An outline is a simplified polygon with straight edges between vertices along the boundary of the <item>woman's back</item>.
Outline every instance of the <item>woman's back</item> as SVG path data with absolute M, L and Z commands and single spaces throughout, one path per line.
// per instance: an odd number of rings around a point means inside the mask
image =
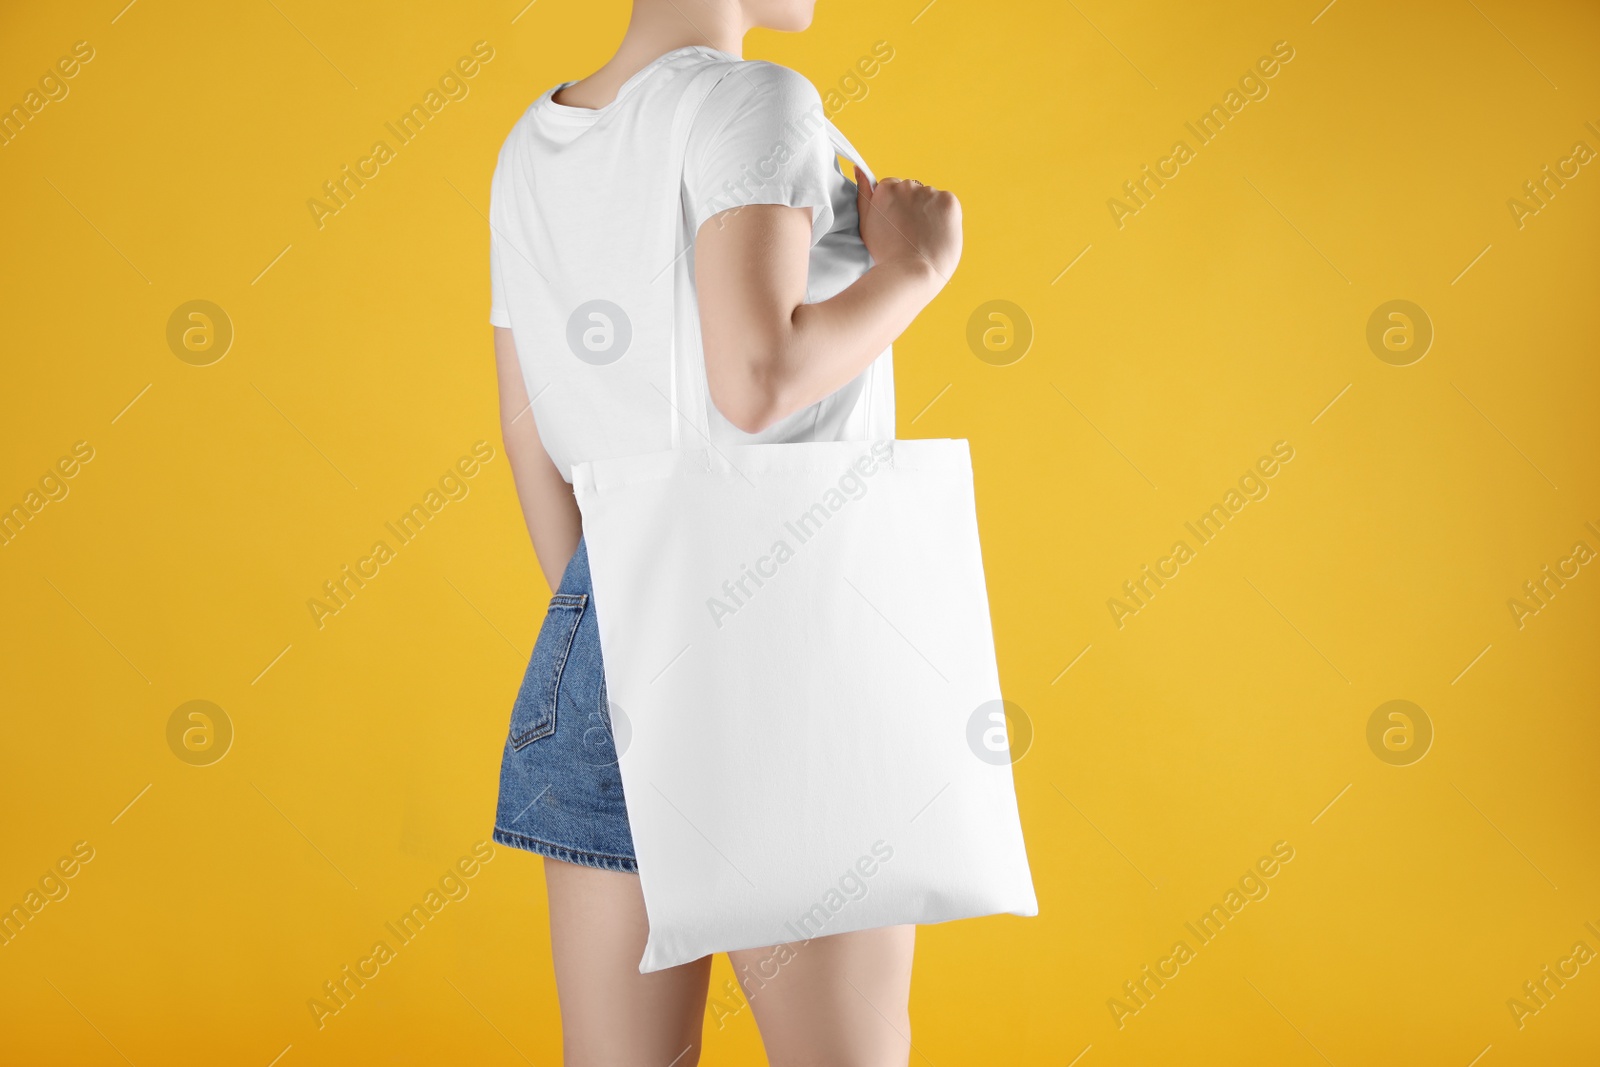
M 609 105 L 594 109 L 565 106 L 552 99 L 569 82 L 543 93 L 517 122 L 501 149 L 490 202 L 494 326 L 511 327 L 541 441 L 565 479 L 579 462 L 660 451 L 672 446 L 673 424 L 697 399 L 677 393 L 672 374 L 673 344 L 680 346 L 702 399 L 706 390 L 693 278 L 693 238 L 706 221 L 719 213 L 758 203 L 812 208 L 812 231 L 807 300 L 827 300 L 861 276 L 873 263 L 859 235 L 855 187 L 839 170 L 820 96 L 801 75 L 774 64 L 748 61 L 698 44 L 666 53 L 627 79 Z M 705 403 L 713 445 L 894 436 L 892 356 L 887 348 L 866 370 L 829 396 L 754 434 L 742 432 Z M 689 129 L 674 123 L 687 94 L 705 94 Z

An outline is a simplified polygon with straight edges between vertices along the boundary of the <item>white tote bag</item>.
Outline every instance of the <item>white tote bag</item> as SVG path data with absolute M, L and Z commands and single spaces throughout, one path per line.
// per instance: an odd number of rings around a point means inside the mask
M 609 703 L 649 927 L 641 972 L 656 971 L 721 951 L 763 947 L 861 929 L 1005 913 L 1038 913 L 1015 798 L 977 527 L 970 460 L 966 440 L 874 440 L 712 447 L 703 353 L 698 343 L 672 354 L 672 400 L 659 413 L 672 424 L 672 451 L 575 464 L 573 481 L 587 544 Z M 680 184 L 688 126 L 711 83 L 705 78 L 686 95 L 672 135 Z M 852 146 L 827 122 L 837 150 L 871 173 Z M 679 219 L 673 231 L 681 249 L 694 238 Z

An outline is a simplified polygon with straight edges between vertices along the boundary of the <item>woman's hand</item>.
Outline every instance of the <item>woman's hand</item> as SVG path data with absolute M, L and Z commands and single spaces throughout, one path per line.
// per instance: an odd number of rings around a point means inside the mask
M 962 249 L 961 207 L 955 195 L 917 181 L 886 177 L 873 186 L 859 167 L 855 167 L 861 237 L 876 264 L 908 259 L 924 262 L 937 276 L 941 286 L 948 281 L 959 261 Z

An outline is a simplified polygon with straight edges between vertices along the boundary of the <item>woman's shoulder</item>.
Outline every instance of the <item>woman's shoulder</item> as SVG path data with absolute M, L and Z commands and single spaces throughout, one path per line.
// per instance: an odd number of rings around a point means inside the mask
M 730 138 L 736 141 L 792 128 L 816 126 L 825 113 L 819 91 L 803 73 L 768 60 L 746 60 L 717 50 L 696 48 L 671 57 L 656 73 L 661 80 L 647 91 L 629 93 L 628 108 L 669 108 L 702 74 L 715 79 L 701 106 L 691 137 L 699 153 L 710 149 L 714 143 Z M 512 160 L 534 158 L 550 138 L 563 139 L 561 113 L 565 110 L 552 104 L 552 96 L 572 82 L 559 83 L 539 94 L 518 116 L 506 134 L 497 153 L 497 169 Z
M 736 60 L 729 56 L 725 72 L 705 98 L 691 134 L 691 158 L 708 153 L 715 156 L 731 151 L 742 158 L 755 149 L 770 149 L 774 141 L 809 140 L 809 135 L 824 124 L 825 113 L 819 92 L 803 73 L 766 60 Z
M 539 111 L 542 103 L 562 86 L 554 86 L 541 94 L 526 107 L 512 123 L 503 140 L 497 154 L 498 161 L 502 162 L 521 145 L 527 142 L 535 131 Z
M 720 61 L 726 72 L 719 80 L 706 101 L 709 108 L 744 109 L 768 108 L 788 112 L 821 107 L 821 98 L 817 89 L 804 74 L 780 64 L 764 60 L 740 60 L 728 57 Z

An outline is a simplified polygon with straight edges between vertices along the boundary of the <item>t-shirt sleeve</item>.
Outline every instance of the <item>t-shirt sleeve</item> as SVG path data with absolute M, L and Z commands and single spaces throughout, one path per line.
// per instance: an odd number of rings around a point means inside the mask
M 771 62 L 743 62 L 718 82 L 701 107 L 690 134 L 684 174 L 686 201 L 694 231 L 719 212 L 757 203 L 812 208 L 813 245 L 831 228 L 834 216 L 828 189 L 837 164 L 819 92 L 803 75 Z
M 497 220 L 502 219 L 504 206 L 501 202 L 500 166 L 498 162 L 491 181 L 489 216 L 490 240 L 490 265 L 491 301 L 489 320 L 493 326 L 511 328 L 511 321 L 507 299 L 503 262 L 506 249 Z
M 503 252 L 501 239 L 491 225 L 490 245 L 491 305 L 489 319 L 492 326 L 510 328 L 512 324 L 506 300 L 504 276 L 502 265 Z

